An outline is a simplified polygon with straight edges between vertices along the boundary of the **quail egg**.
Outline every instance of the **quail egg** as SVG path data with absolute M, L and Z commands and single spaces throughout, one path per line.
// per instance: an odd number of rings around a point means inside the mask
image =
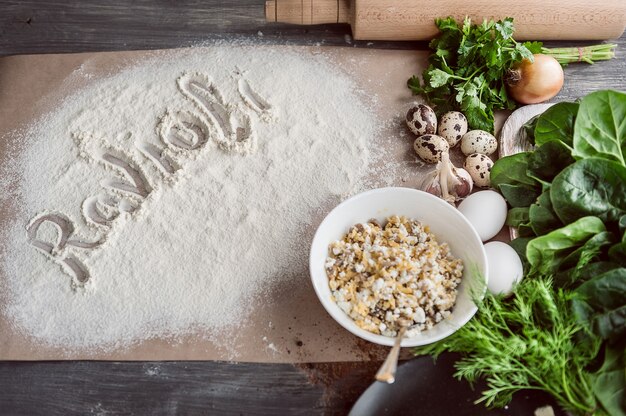
M 406 120 L 407 125 L 412 132 L 418 136 L 421 136 L 427 134 L 435 134 L 437 129 L 437 119 L 434 110 L 428 106 L 423 104 L 415 104 L 407 111 Z
M 486 155 L 478 153 L 473 153 L 468 155 L 464 163 L 464 167 L 473 179 L 475 185 L 481 187 L 490 187 L 490 173 L 494 162 Z
M 442 137 L 432 134 L 428 134 L 418 137 L 414 142 L 413 146 L 417 155 L 425 161 L 429 163 L 436 163 L 440 161 L 442 153 L 449 151 L 449 146 L 447 141 Z
M 488 155 L 494 153 L 497 148 L 497 141 L 495 137 L 486 131 L 480 130 L 472 130 L 463 135 L 461 142 L 461 150 L 465 155 L 469 155 L 473 153 L 478 153 Z
M 450 111 L 443 114 L 438 125 L 438 135 L 444 138 L 448 142 L 450 147 L 454 147 L 461 139 L 466 134 L 468 129 L 468 125 L 466 117 L 460 112 L 454 111 Z

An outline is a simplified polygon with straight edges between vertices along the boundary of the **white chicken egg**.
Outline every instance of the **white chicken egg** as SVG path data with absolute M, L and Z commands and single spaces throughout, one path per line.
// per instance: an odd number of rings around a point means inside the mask
M 459 204 L 458 209 L 468 220 L 477 232 L 483 242 L 493 238 L 501 229 L 506 221 L 507 211 L 507 205 L 505 199 L 497 192 L 490 190 L 486 190 L 471 194 Z
M 498 241 L 493 241 L 484 245 L 488 261 L 488 274 L 489 278 L 487 286 L 490 292 L 494 294 L 509 294 L 515 284 L 521 280 L 523 276 L 523 266 L 520 258 L 514 249 L 508 244 Z

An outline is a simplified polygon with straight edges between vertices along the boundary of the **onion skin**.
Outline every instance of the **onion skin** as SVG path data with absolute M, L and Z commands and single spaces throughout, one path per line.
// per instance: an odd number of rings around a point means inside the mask
M 543 102 L 557 95 L 563 86 L 564 78 L 563 69 L 556 59 L 550 56 L 542 54 L 534 54 L 534 62 L 525 59 L 519 64 L 509 70 L 505 78 L 509 94 L 516 102 L 523 104 L 533 104 Z

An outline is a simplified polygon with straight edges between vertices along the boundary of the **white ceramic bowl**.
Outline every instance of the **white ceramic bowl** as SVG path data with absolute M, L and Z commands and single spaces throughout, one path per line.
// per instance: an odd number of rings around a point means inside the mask
M 470 296 L 470 286 L 476 288 L 482 276 L 485 288 L 488 277 L 486 254 L 479 236 L 471 225 L 459 211 L 444 201 L 428 193 L 408 188 L 390 187 L 371 190 L 357 195 L 345 201 L 332 210 L 321 223 L 314 237 L 310 253 L 310 272 L 315 291 L 325 309 L 339 324 L 355 335 L 374 343 L 391 346 L 395 342 L 393 338 L 375 334 L 358 327 L 350 317 L 342 311 L 333 299 L 328 283 L 328 279 L 324 266 L 330 243 L 340 239 L 354 224 L 375 218 L 382 223 L 385 218 L 392 215 L 398 215 L 416 219 L 428 226 L 439 242 L 447 242 L 454 256 L 463 259 L 464 271 L 455 306 L 450 317 L 430 329 L 410 338 L 405 338 L 402 342 L 402 347 L 411 347 L 428 344 L 447 337 L 470 320 L 477 309 Z

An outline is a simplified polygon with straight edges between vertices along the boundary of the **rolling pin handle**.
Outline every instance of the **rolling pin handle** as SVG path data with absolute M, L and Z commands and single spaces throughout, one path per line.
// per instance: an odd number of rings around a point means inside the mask
M 265 17 L 268 22 L 276 22 L 289 23 L 301 25 L 311 25 L 335 23 L 347 23 L 350 15 L 350 0 L 269 0 L 265 2 Z
M 265 17 L 267 22 L 277 22 L 276 6 L 276 2 L 273 0 L 269 0 L 265 2 Z

